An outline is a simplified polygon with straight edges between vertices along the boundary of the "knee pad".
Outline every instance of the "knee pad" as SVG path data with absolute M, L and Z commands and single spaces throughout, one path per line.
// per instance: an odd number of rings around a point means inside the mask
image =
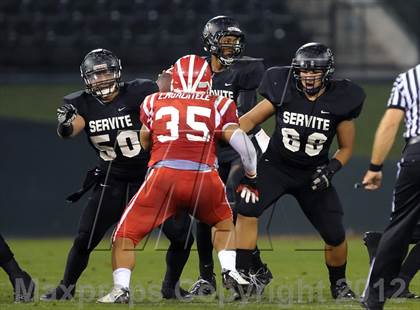
M 260 206 L 257 202 L 257 204 L 248 203 L 248 204 L 242 201 L 237 205 L 236 209 L 236 213 L 247 217 L 254 217 L 259 218 L 262 214 L 264 212 L 264 208 L 260 207 Z
M 332 234 L 330 235 L 332 236 L 325 236 L 323 237 L 324 241 L 327 245 L 334 246 L 334 247 L 338 246 L 344 242 L 346 237 L 344 231 L 343 232 L 336 235 Z

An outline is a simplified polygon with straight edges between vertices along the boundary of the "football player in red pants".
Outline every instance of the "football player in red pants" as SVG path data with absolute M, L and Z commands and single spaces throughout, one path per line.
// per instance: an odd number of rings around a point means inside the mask
M 130 277 L 135 264 L 135 247 L 149 232 L 182 209 L 186 210 L 196 218 L 214 228 L 213 244 L 220 261 L 224 286 L 241 294 L 249 283 L 236 271 L 236 259 L 234 225 L 224 186 L 217 172 L 216 162 L 215 139 L 222 139 L 229 143 L 240 155 L 245 169 L 245 176 L 242 180 L 238 189 L 242 198 L 249 202 L 258 202 L 258 191 L 256 185 L 256 166 L 257 158 L 254 146 L 245 133 L 239 128 L 237 108 L 233 100 L 224 97 L 210 95 L 212 73 L 208 64 L 203 58 L 193 55 L 181 57 L 174 65 L 170 92 L 158 93 L 146 97 L 142 105 L 140 115 L 143 126 L 141 133 L 141 143 L 144 148 L 151 149 L 150 170 L 145 181 L 126 209 L 118 225 L 113 238 L 113 269 L 114 289 L 109 293 L 97 301 L 101 303 L 127 303 L 130 297 L 129 292 Z

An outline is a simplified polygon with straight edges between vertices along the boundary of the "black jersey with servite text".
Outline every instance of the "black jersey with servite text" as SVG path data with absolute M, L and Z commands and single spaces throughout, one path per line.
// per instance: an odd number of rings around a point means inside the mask
M 262 60 L 248 57 L 243 57 L 222 71 L 214 73 L 212 77 L 212 94 L 226 97 L 234 100 L 237 106 L 239 116 L 241 116 L 253 108 L 257 102 L 257 95 L 256 91 L 261 81 L 261 79 L 264 73 L 264 65 Z M 217 152 L 218 162 L 227 162 L 239 156 L 229 145 L 221 143 L 222 144 L 218 144 Z M 251 132 L 251 134 L 257 132 L 260 128 L 259 126 Z M 210 57 L 206 59 L 210 62 Z
M 85 130 L 90 144 L 99 156 L 100 167 L 105 171 L 111 163 L 111 174 L 122 177 L 135 178 L 138 171 L 143 171 L 135 168 L 143 165 L 148 162 L 149 157 L 148 153 L 141 149 L 139 135 L 139 131 L 141 127 L 140 116 L 140 106 L 146 96 L 159 91 L 157 84 L 151 80 L 141 79 L 137 79 L 129 82 L 121 83 L 118 96 L 111 102 L 107 103 L 103 103 L 95 97 L 85 91 L 81 91 L 70 94 L 64 97 L 64 103 L 73 104 L 85 121 Z
M 364 90 L 349 80 L 332 80 L 328 83 L 326 91 L 315 101 L 309 101 L 303 93 L 298 90 L 296 81 L 293 77 L 289 80 L 283 103 L 280 107 L 282 96 L 289 70 L 287 67 L 272 67 L 267 70 L 259 88 L 259 93 L 276 107 L 276 126 L 267 151 L 280 160 L 302 168 L 312 168 L 328 162 L 329 149 L 336 133 L 337 127 L 340 122 L 357 118 L 361 111 L 365 97 Z

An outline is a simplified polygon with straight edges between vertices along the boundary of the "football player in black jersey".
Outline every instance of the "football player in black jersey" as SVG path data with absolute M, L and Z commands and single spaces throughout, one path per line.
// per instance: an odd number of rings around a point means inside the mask
M 206 58 L 210 64 L 213 73 L 212 80 L 212 94 L 219 95 L 232 99 L 236 102 L 239 115 L 243 115 L 254 107 L 258 101 L 256 91 L 264 73 L 264 65 L 262 59 L 258 59 L 242 56 L 245 45 L 245 36 L 236 20 L 227 16 L 216 16 L 208 21 L 204 27 L 202 35 L 205 51 L 209 54 Z M 215 292 L 216 284 L 213 268 L 213 260 L 212 253 L 213 249 L 211 237 L 211 227 L 203 223 L 198 223 L 196 239 L 200 263 L 199 262 L 200 275 L 198 279 L 193 285 L 190 291 L 193 295 L 207 295 Z M 244 173 L 239 154 L 233 148 L 226 144 L 219 144 L 217 149 L 218 169 L 221 179 L 226 185 L 227 196 L 235 215 L 235 192 Z M 256 148 L 260 154 L 265 151 L 270 137 L 257 125 L 252 131 L 248 132 Z M 259 271 L 261 281 L 268 284 L 272 277 L 270 271 L 261 263 L 262 267 Z M 254 252 L 254 259 L 260 262 L 259 251 Z
M 239 120 L 244 131 L 248 131 L 272 116 L 276 115 L 276 127 L 266 152 L 258 164 L 259 180 L 258 189 L 260 197 L 258 204 L 240 203 L 238 207 L 238 217 L 236 225 L 238 240 L 238 268 L 248 272 L 253 263 L 251 254 L 255 247 L 257 239 L 257 218 L 284 194 L 290 194 L 296 198 L 303 212 L 325 241 L 325 258 L 331 284 L 331 291 L 333 298 L 354 298 L 354 294 L 347 284 L 345 274 L 347 258 L 347 246 L 343 221 L 343 211 L 338 195 L 331 181 L 334 175 L 351 158 L 355 133 L 353 119 L 357 118 L 361 110 L 365 97 L 364 90 L 349 80 L 331 80 L 334 69 L 333 54 L 329 48 L 319 43 L 308 43 L 298 49 L 292 64 L 292 68 L 280 67 L 268 68 L 258 90 L 265 99 Z M 335 135 L 338 141 L 338 149 L 332 158 L 328 158 L 329 150 Z
M 64 103 L 57 111 L 59 136 L 63 138 L 73 137 L 84 130 L 90 144 L 98 155 L 98 166 L 89 172 L 81 190 L 67 198 L 72 202 L 77 201 L 84 193 L 93 188 L 89 201 L 81 217 L 77 236 L 69 253 L 64 275 L 59 286 L 41 297 L 41 300 L 55 300 L 70 299 L 74 297 L 76 283 L 88 264 L 89 256 L 112 225 L 118 222 L 131 197 L 137 192 L 145 177 L 149 155 L 142 148 L 139 141 L 139 131 L 142 125 L 139 119 L 140 105 L 147 96 L 160 90 L 154 80 L 138 79 L 128 82 L 121 82 L 121 62 L 110 50 L 96 49 L 86 55 L 79 69 L 87 89 L 64 96 Z M 190 218 L 186 216 L 176 221 L 172 219 L 165 223 L 163 230 L 171 242 L 167 255 L 167 261 L 170 267 L 167 272 L 162 287 L 163 298 L 172 298 L 188 296 L 188 292 L 182 290 L 174 291 L 182 270 L 171 266 L 184 266 L 189 254 L 183 250 L 185 243 L 193 243 L 192 239 L 187 240 L 187 234 Z
M 12 285 L 14 293 L 14 302 L 18 303 L 21 302 L 28 302 L 32 301 L 35 289 L 35 284 L 29 274 L 23 270 L 21 268 L 15 259 L 13 253 L 4 239 L 0 234 L 0 266 L 7 274 Z

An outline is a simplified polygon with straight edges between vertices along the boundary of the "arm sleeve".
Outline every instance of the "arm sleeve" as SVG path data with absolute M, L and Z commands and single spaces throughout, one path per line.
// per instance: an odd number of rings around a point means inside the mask
M 255 149 L 251 141 L 248 137 L 245 132 L 238 128 L 232 135 L 230 139 L 229 143 L 236 152 L 240 155 L 244 168 L 245 172 L 249 175 L 256 175 L 257 155 Z
M 239 124 L 238 113 L 235 102 L 233 100 L 220 96 L 215 100 L 216 112 L 216 138 L 220 139 L 221 134 L 226 127 L 233 124 Z
M 152 110 L 153 108 L 153 104 L 155 97 L 154 95 L 150 95 L 145 98 L 145 99 L 141 105 L 140 110 L 140 120 L 143 125 L 150 131 L 152 127 L 153 119 L 153 115 Z
M 393 85 L 390 97 L 387 104 L 387 108 L 394 108 L 404 110 L 408 109 L 409 103 L 404 93 L 402 77 L 403 76 L 399 75 L 394 82 Z

